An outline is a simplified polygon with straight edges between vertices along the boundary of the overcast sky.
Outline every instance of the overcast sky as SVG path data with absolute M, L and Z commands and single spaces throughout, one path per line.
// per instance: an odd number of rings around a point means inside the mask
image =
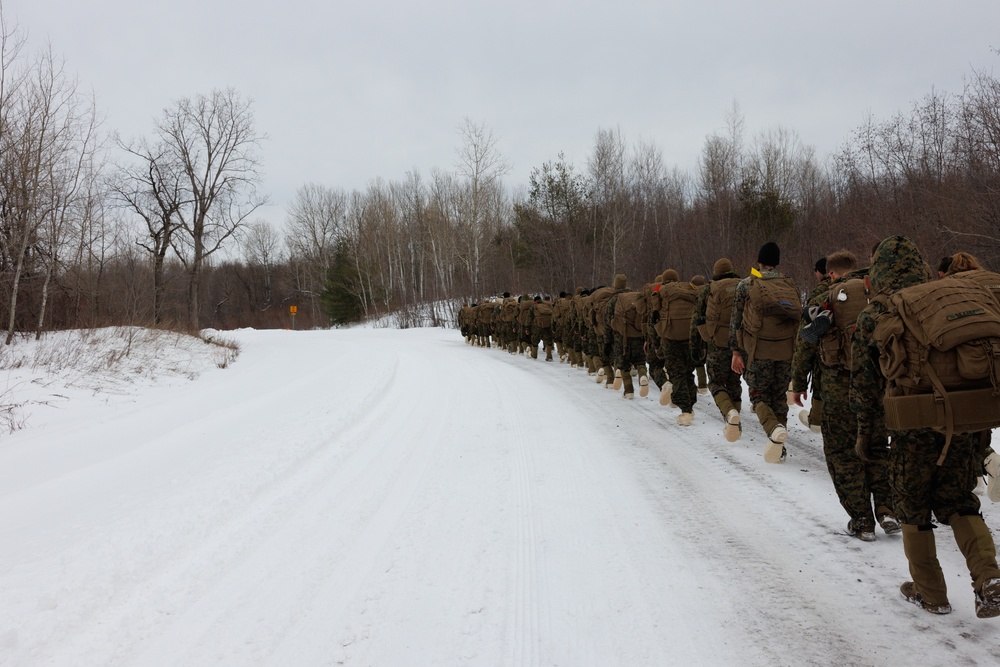
M 310 0 L 1 0 L 6 18 L 27 32 L 32 50 L 50 44 L 107 116 L 106 127 L 127 137 L 151 134 L 154 119 L 175 100 L 231 86 L 253 100 L 258 128 L 270 137 L 263 147 L 266 192 L 273 202 L 261 216 L 279 225 L 296 190 L 306 182 L 362 190 L 372 179 L 402 180 L 407 171 L 453 170 L 463 117 L 489 125 L 511 167 L 509 186 L 527 185 L 529 171 L 562 152 L 582 170 L 598 128 L 619 128 L 627 141 L 648 140 L 661 147 L 666 165 L 693 171 L 707 135 L 724 131 L 726 114 L 736 100 L 742 109 L 749 135 L 780 126 L 794 130 L 823 157 L 834 151 L 869 112 L 884 119 L 933 90 L 957 93 L 972 70 L 1000 71 L 1000 0 L 843 0 L 820 2 L 805 0 L 630 0 L 606 1 Z

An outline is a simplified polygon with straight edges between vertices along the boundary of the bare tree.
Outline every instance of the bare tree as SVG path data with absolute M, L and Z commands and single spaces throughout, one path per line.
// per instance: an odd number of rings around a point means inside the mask
M 76 82 L 66 75 L 63 64 L 49 50 L 41 53 L 31 66 L 5 116 L 4 128 L 3 164 L 0 187 L 4 194 L 2 210 L 6 254 L 12 267 L 6 342 L 10 345 L 17 327 L 17 312 L 22 277 L 29 273 L 42 276 L 40 309 L 44 311 L 48 286 L 56 266 L 67 212 L 79 188 L 87 151 L 92 149 L 93 134 L 96 124 L 93 107 L 85 112 L 76 88 Z M 38 328 L 44 324 L 43 316 L 39 316 Z
M 478 294 L 480 289 L 482 255 L 485 245 L 496 228 L 500 214 L 497 205 L 502 198 L 502 178 L 511 168 L 499 151 L 498 140 L 485 123 L 476 123 L 466 117 L 459 131 L 463 143 L 457 148 L 459 174 L 466 178 L 467 195 L 464 200 L 462 222 L 466 244 L 464 258 L 469 274 L 473 294 Z
M 286 215 L 286 238 L 291 257 L 296 265 L 297 290 L 308 299 L 311 315 L 317 322 L 320 317 L 320 296 L 334 257 L 337 240 L 346 235 L 348 196 L 344 190 L 313 184 L 307 184 L 299 189 Z
M 185 176 L 172 156 L 169 146 L 163 143 L 153 147 L 145 139 L 132 144 L 125 144 L 118 140 L 119 147 L 135 159 L 133 163 L 119 166 L 113 187 L 119 203 L 141 218 L 146 228 L 145 238 L 136 241 L 137 245 L 145 250 L 152 260 L 153 300 L 153 321 L 155 325 L 162 321 L 165 286 L 164 266 L 167 253 L 172 247 L 175 232 L 179 229 L 181 208 L 186 205 Z
M 181 100 L 166 109 L 157 125 L 157 133 L 167 149 L 169 158 L 184 177 L 184 204 L 177 212 L 182 235 L 173 235 L 172 243 L 188 272 L 188 325 L 191 330 L 199 330 L 199 294 L 201 273 L 206 259 L 222 248 L 254 211 L 266 203 L 266 197 L 258 194 L 260 157 L 260 142 L 266 138 L 256 131 L 251 101 L 243 99 L 233 88 Z

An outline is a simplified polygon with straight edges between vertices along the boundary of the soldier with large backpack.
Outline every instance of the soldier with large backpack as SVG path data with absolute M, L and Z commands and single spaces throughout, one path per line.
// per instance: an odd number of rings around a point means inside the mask
M 949 526 L 970 571 L 977 617 L 984 618 L 1000 616 L 1000 577 L 994 540 L 982 516 L 970 472 L 978 451 L 977 432 L 1000 425 L 1000 392 L 997 387 L 1000 358 L 1000 306 L 985 287 L 961 278 L 929 282 L 929 270 L 915 245 L 903 236 L 885 238 L 874 250 L 869 278 L 874 297 L 858 318 L 852 346 L 851 407 L 858 417 L 857 452 L 865 458 L 873 446 L 878 420 L 884 418 L 891 438 L 890 469 L 896 514 L 902 525 L 903 544 L 912 580 L 904 582 L 899 589 L 905 599 L 932 613 L 945 614 L 951 611 L 945 578 L 936 553 L 933 518 Z
M 690 338 L 692 358 L 697 361 L 704 358 L 708 372 L 709 390 L 724 420 L 724 435 L 727 441 L 736 442 L 741 434 L 740 412 L 742 403 L 742 385 L 740 375 L 732 371 L 732 357 L 728 342 L 729 328 L 736 288 L 741 279 L 728 258 L 721 258 L 714 263 L 712 280 L 698 292 L 692 317 Z
M 951 277 L 967 279 L 971 280 L 990 290 L 994 297 L 1000 301 L 1000 274 L 983 269 L 978 260 L 970 254 L 965 252 L 959 252 L 947 258 L 947 262 L 942 261 L 942 277 Z M 992 431 L 986 430 L 979 434 L 981 455 L 974 465 L 976 478 L 982 479 L 984 471 L 989 478 L 989 482 L 986 488 L 987 495 L 992 502 L 1000 502 L 1000 457 L 990 445 Z M 982 468 L 978 465 L 978 460 L 982 460 Z
M 646 300 L 642 292 L 629 291 L 616 292 L 611 298 L 608 305 L 609 325 L 613 335 L 613 344 L 612 356 L 616 378 L 615 382 L 616 386 L 620 377 L 624 388 L 623 393 L 624 398 L 629 399 L 634 398 L 634 386 L 631 373 L 633 366 L 637 371 L 640 396 L 645 397 L 648 393 L 648 380 L 645 362 L 643 326 L 646 318 Z
M 888 438 L 882 426 L 877 427 L 872 437 L 877 442 L 866 462 L 856 454 L 857 419 L 850 407 L 851 341 L 858 315 L 868 306 L 868 291 L 864 280 L 868 273 L 867 268 L 858 269 L 855 255 L 846 249 L 830 254 L 824 265 L 832 281 L 826 290 L 815 294 L 807 306 L 799 332 L 792 364 L 792 397 L 796 405 L 802 406 L 810 376 L 819 367 L 819 376 L 813 375 L 813 392 L 819 385 L 823 387 L 824 407 L 821 428 L 825 460 L 839 500 L 849 517 L 848 533 L 863 541 L 875 541 L 876 518 L 886 535 L 900 533 L 900 526 L 894 515 L 888 475 Z
M 643 325 L 645 356 L 645 361 L 648 368 L 649 379 L 653 382 L 661 392 L 667 391 L 667 379 L 664 361 L 660 355 L 660 342 L 652 321 L 652 313 L 654 309 L 654 297 L 663 279 L 662 274 L 655 277 L 653 282 L 645 284 L 642 290 L 643 297 L 646 302 L 646 316 Z
M 531 321 L 531 329 L 530 352 L 533 359 L 537 359 L 538 347 L 541 342 L 546 355 L 545 361 L 553 362 L 553 303 L 548 299 L 544 299 L 536 294 L 534 298 L 534 309 Z
M 758 268 L 737 285 L 730 325 L 729 346 L 732 352 L 731 367 L 734 372 L 743 376 L 748 385 L 751 403 L 768 439 L 764 454 L 767 463 L 783 463 L 786 455 L 787 393 L 791 372 L 791 363 L 801 310 L 799 291 L 794 282 L 776 270 L 780 260 L 780 249 L 776 243 L 768 242 L 761 247 L 758 254 Z
M 627 291 L 626 278 L 623 274 L 615 274 L 612 287 L 602 287 L 595 290 L 592 294 L 592 315 L 595 333 L 597 340 L 596 348 L 599 361 L 598 382 L 604 381 L 606 388 L 620 388 L 615 386 L 615 374 L 613 364 L 613 332 L 610 325 L 610 318 L 609 305 L 613 295 Z
M 812 395 L 809 409 L 798 412 L 801 422 L 815 432 L 821 432 L 821 426 L 823 419 L 823 397 L 821 385 L 822 379 L 818 359 L 817 364 L 812 370 L 811 383 Z M 819 296 L 828 293 L 832 280 L 827 269 L 827 257 L 822 257 L 814 264 L 814 273 L 818 283 L 812 290 L 806 300 L 807 305 L 811 303 Z
M 690 283 L 680 281 L 676 271 L 668 270 L 664 274 L 662 283 L 655 292 L 656 312 L 652 314 L 655 330 L 661 342 L 660 356 L 664 359 L 666 373 L 670 380 L 668 400 L 682 410 L 676 421 L 680 426 L 690 426 L 693 422 L 693 407 L 697 399 L 697 391 L 694 378 L 695 365 L 690 352 L 690 338 L 691 322 L 697 290 Z M 661 404 L 665 396 L 661 389 Z

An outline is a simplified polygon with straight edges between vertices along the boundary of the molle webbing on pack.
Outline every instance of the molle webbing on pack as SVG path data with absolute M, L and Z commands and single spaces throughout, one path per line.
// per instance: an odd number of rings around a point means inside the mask
M 646 300 L 642 292 L 626 292 L 618 295 L 615 301 L 615 309 L 611 321 L 612 329 L 621 336 L 629 338 L 643 337 L 643 326 L 646 316 Z
M 834 284 L 830 290 L 826 306 L 832 315 L 832 326 L 820 341 L 819 348 L 821 362 L 828 367 L 844 369 L 852 369 L 851 350 L 851 342 L 859 313 L 867 307 L 868 301 L 864 280 L 860 278 L 853 278 L 848 280 Z
M 533 324 L 540 328 L 547 328 L 552 326 L 553 322 L 553 306 L 551 302 L 545 301 L 535 303 L 534 307 Z
M 774 278 L 754 277 L 750 279 L 748 300 L 744 308 L 741 330 L 737 332 L 738 345 L 748 353 L 748 363 L 758 360 L 790 361 L 794 353 L 794 344 L 801 312 L 800 296 L 794 283 L 790 278 L 782 276 Z
M 689 283 L 672 282 L 661 285 L 658 291 L 659 318 L 655 326 L 656 332 L 661 338 L 669 340 L 688 340 L 690 336 L 690 328 L 697 292 Z
M 728 348 L 729 329 L 736 288 L 740 281 L 739 277 L 711 281 L 705 307 L 705 323 L 697 326 L 698 330 L 702 338 L 720 348 Z
M 970 433 L 1000 426 L 1000 305 L 987 289 L 972 281 L 957 278 L 921 284 L 899 290 L 883 301 L 888 310 L 878 317 L 873 338 L 880 352 L 879 365 L 887 381 L 884 403 L 887 427 L 891 430 L 929 428 L 946 434 L 946 444 L 938 463 L 943 462 L 954 433 Z
M 615 291 L 609 287 L 603 287 L 594 291 L 590 297 L 590 313 L 592 325 L 595 331 L 599 335 L 611 334 L 605 331 L 604 322 L 605 312 L 608 304 Z

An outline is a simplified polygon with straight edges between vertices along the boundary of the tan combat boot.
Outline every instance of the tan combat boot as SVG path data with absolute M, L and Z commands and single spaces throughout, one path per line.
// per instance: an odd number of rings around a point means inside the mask
M 614 390 L 617 391 L 621 389 L 623 384 L 623 374 L 620 369 L 616 369 L 614 375 L 614 380 L 612 385 Z M 629 382 L 631 385 L 631 376 L 629 376 Z
M 900 588 L 902 595 L 910 602 L 931 613 L 938 614 L 948 614 L 952 610 L 947 597 L 947 589 L 945 579 L 936 555 L 936 546 L 933 531 L 929 526 L 925 529 L 911 524 L 902 524 L 904 552 L 908 561 L 910 574 L 913 580 L 903 583 Z
M 697 392 L 703 394 L 709 391 L 706 368 L 703 364 L 696 367 L 697 383 Z
M 622 373 L 622 377 L 620 379 L 624 388 L 623 397 L 630 400 L 634 398 L 634 386 L 632 377 L 630 373 Z
M 764 453 L 764 460 L 768 463 L 783 463 L 786 458 L 785 443 L 787 439 L 787 431 L 785 427 L 778 419 L 771 408 L 765 403 L 759 401 L 756 405 L 756 415 L 768 437 Z
M 671 404 L 672 384 L 668 381 L 662 386 L 659 401 L 660 405 L 666 406 Z
M 642 397 L 648 396 L 649 388 L 649 382 L 645 365 L 640 365 L 638 369 L 639 395 Z
M 993 502 L 1000 502 L 1000 453 L 992 452 L 984 459 L 984 469 L 989 478 L 986 492 L 989 499 Z
M 995 544 L 989 529 L 980 514 L 967 516 L 953 515 L 947 521 L 952 528 L 956 542 L 966 561 L 973 583 L 976 599 L 976 613 L 978 618 L 989 618 L 1000 616 L 1000 569 L 997 565 Z
M 713 397 L 715 402 L 723 417 L 725 424 L 723 433 L 726 440 L 731 443 L 739 440 L 742 431 L 740 420 L 740 412 L 738 407 L 734 404 L 727 391 L 719 391 Z

